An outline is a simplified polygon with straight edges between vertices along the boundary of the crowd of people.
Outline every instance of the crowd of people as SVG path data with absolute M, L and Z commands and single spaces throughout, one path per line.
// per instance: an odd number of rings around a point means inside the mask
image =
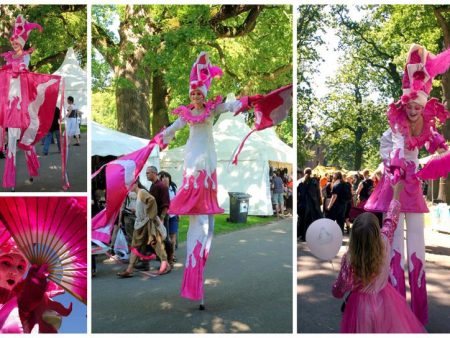
M 288 168 L 279 169 L 275 169 L 271 166 L 269 172 L 270 178 L 270 182 L 271 196 L 274 213 L 277 217 L 277 218 L 281 218 L 292 215 L 293 203 L 293 180 L 292 175 L 288 174 Z
M 176 260 L 174 252 L 177 247 L 179 216 L 168 214 L 170 202 L 175 196 L 177 189 L 176 184 L 172 181 L 170 173 L 163 171 L 158 172 L 157 167 L 149 166 L 146 170 L 147 180 L 152 183 L 149 191 L 138 180 L 134 182 L 122 206 L 111 237 L 111 245 L 112 251 L 110 257 L 103 262 L 112 263 L 120 261 L 120 256 L 114 253 L 114 246 L 120 229 L 124 234 L 128 245 L 131 249 L 127 268 L 116 275 L 125 278 L 133 276 L 134 269 L 145 270 L 150 270 L 149 261 L 156 259 L 160 261 L 160 266 L 157 273 L 162 275 L 170 272 Z M 98 191 L 94 194 L 92 215 L 99 213 L 104 207 L 104 192 Z M 95 276 L 95 264 L 92 271 Z
M 339 171 L 322 176 L 313 175 L 311 168 L 306 168 L 297 172 L 298 176 L 297 195 L 297 209 L 298 215 L 297 234 L 299 240 L 305 241 L 306 231 L 311 223 L 320 218 L 325 217 L 333 220 L 337 222 L 343 232 L 349 233 L 352 222 L 356 217 L 364 211 L 364 207 L 372 192 L 380 180 L 382 174 L 378 171 L 374 171 L 371 176 L 369 169 L 366 169 L 353 175 L 346 175 Z M 376 214 L 380 221 L 381 223 L 381 214 Z

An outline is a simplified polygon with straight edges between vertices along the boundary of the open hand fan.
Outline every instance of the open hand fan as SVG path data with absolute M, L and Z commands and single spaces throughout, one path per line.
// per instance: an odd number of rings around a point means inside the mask
M 450 172 L 450 151 L 447 151 L 441 154 L 434 155 L 417 174 L 418 177 L 424 180 L 429 179 L 437 179 L 443 177 L 447 177 Z
M 6 243 L 11 236 L 5 226 L 0 223 L 0 247 L 2 247 L 4 243 Z
M 11 235 L 22 252 L 31 264 L 41 265 L 47 264 L 49 274 L 48 279 L 56 283 L 85 304 L 87 300 L 87 222 L 86 197 L 71 198 L 65 197 L 6 197 L 0 199 L 0 219 Z

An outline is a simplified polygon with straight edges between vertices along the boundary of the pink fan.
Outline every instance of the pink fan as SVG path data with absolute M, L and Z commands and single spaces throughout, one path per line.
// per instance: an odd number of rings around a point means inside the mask
M 450 172 L 450 152 L 449 150 L 441 154 L 434 155 L 416 175 L 423 180 L 430 179 L 437 179 L 442 177 L 446 177 Z
M 11 235 L 22 252 L 31 264 L 42 265 L 47 263 L 49 274 L 48 278 L 86 304 L 87 299 L 87 205 L 85 197 L 70 198 L 66 197 L 5 197 L 0 199 L 0 219 Z

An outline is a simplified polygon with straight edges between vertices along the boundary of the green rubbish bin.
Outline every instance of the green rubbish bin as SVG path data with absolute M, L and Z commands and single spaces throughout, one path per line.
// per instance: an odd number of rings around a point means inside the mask
M 230 216 L 228 221 L 234 223 L 246 223 L 247 219 L 249 203 L 249 199 L 251 195 L 245 193 L 239 192 L 229 192 L 230 202 Z

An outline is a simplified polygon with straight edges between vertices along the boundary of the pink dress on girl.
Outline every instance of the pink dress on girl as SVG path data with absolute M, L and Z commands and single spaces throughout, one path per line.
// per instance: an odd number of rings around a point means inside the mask
M 401 205 L 398 201 L 392 200 L 385 218 L 381 232 L 381 236 L 384 248 L 383 264 L 379 273 L 368 285 L 362 286 L 355 276 L 348 253 L 344 254 L 341 264 L 341 269 L 338 277 L 332 288 L 333 296 L 337 298 L 343 298 L 346 292 L 350 292 L 346 305 L 341 323 L 341 333 L 422 333 L 426 332 L 423 326 L 411 310 L 406 301 L 394 288 L 388 281 L 389 277 L 390 263 L 390 256 L 391 246 L 395 230 L 397 226 Z

